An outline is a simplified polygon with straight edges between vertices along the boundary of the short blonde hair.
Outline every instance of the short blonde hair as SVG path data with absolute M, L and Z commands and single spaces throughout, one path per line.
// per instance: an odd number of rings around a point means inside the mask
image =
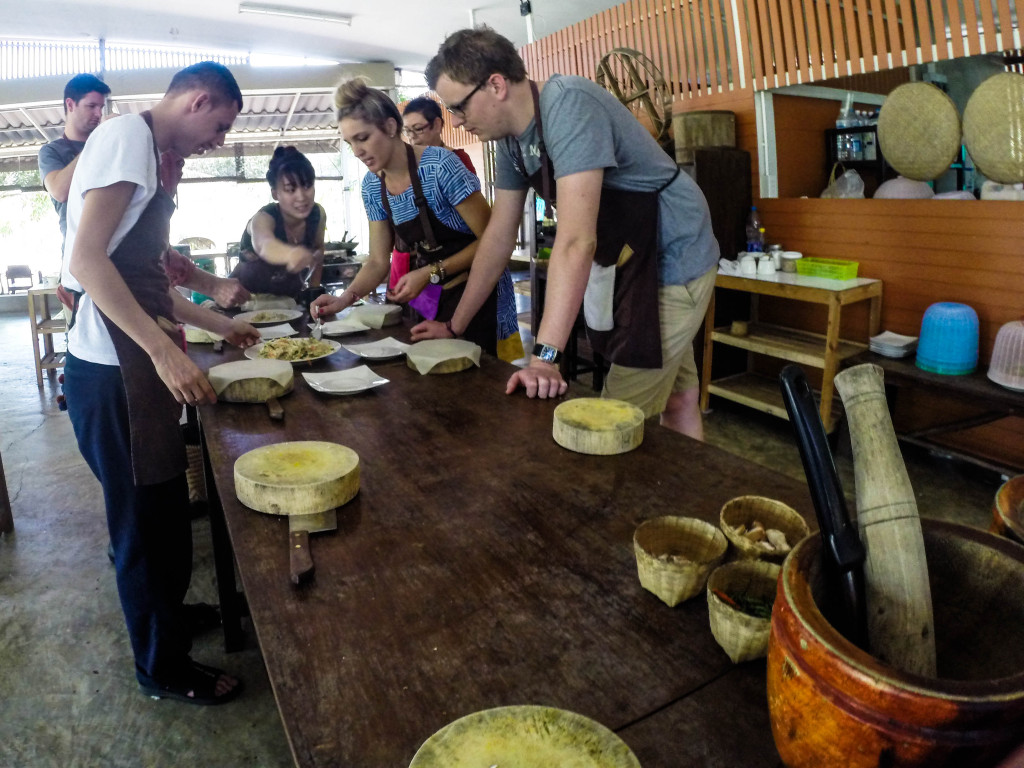
M 403 118 L 395 103 L 381 90 L 370 87 L 363 78 L 354 78 L 340 82 L 335 91 L 334 100 L 338 121 L 349 117 L 373 124 L 383 131 L 387 132 L 387 122 L 389 118 L 395 120 L 397 129 L 403 125 Z

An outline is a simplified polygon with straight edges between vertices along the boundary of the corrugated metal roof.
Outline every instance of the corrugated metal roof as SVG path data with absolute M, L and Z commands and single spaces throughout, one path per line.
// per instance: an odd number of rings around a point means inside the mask
M 281 141 L 296 145 L 309 141 L 331 141 L 337 139 L 337 125 L 333 105 L 333 87 L 319 89 L 283 89 L 276 91 L 243 92 L 243 108 L 226 139 L 226 146 L 241 143 L 259 142 L 272 144 Z M 55 102 L 0 106 L 0 170 L 10 170 L 14 164 L 6 161 L 16 158 L 22 158 L 17 164 L 20 170 L 35 166 L 26 163 L 47 142 L 60 137 L 63 133 L 64 115 L 62 102 Z M 129 97 L 111 97 L 112 110 L 122 114 L 142 112 L 155 104 L 159 97 Z

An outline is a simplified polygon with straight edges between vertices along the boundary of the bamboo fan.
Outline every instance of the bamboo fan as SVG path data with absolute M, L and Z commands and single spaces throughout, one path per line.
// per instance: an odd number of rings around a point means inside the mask
M 611 93 L 632 112 L 666 150 L 670 149 L 671 141 L 669 131 L 672 121 L 671 94 L 662 74 L 655 64 L 640 51 L 627 48 L 616 48 L 601 58 L 597 65 L 595 81 Z

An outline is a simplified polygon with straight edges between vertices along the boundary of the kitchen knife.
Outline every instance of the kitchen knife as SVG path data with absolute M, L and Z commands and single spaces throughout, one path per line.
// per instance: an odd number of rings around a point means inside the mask
M 289 515 L 290 574 L 292 583 L 298 586 L 311 575 L 314 569 L 314 564 L 311 556 L 309 536 L 313 533 L 328 531 L 333 531 L 337 529 L 337 516 L 336 509 L 331 509 L 324 512 L 299 515 Z
M 838 618 L 837 627 L 849 640 L 863 649 L 868 650 L 866 603 L 863 568 L 865 549 L 847 511 L 845 498 L 817 406 L 803 370 L 798 365 L 787 365 L 780 374 L 780 389 L 795 433 L 811 496 L 816 512 L 824 548 L 823 562 L 828 578 L 828 588 L 838 591 L 844 609 Z

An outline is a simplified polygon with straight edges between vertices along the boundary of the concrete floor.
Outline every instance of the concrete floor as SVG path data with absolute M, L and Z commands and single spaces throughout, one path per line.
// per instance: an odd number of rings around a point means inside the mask
M 251 632 L 244 651 L 225 656 L 218 631 L 196 639 L 194 658 L 222 667 L 243 678 L 247 689 L 239 700 L 221 707 L 206 708 L 146 698 L 137 689 L 106 547 L 107 539 L 100 488 L 76 450 L 68 416 L 56 408 L 57 376 L 45 378 L 42 390 L 36 389 L 27 319 L 22 311 L 0 315 L 0 445 L 15 518 L 16 533 L 0 539 L 0 766 L 118 767 L 199 765 L 212 767 L 259 766 L 282 768 L 293 765 L 258 648 Z M 992 499 L 1001 479 L 916 452 L 905 455 L 921 511 L 987 528 Z M 787 422 L 718 402 L 706 420 L 708 442 L 802 480 L 803 473 Z M 216 602 L 207 519 L 194 521 L 195 569 L 190 600 Z M 838 463 L 848 497 L 854 489 L 848 446 L 840 446 Z

